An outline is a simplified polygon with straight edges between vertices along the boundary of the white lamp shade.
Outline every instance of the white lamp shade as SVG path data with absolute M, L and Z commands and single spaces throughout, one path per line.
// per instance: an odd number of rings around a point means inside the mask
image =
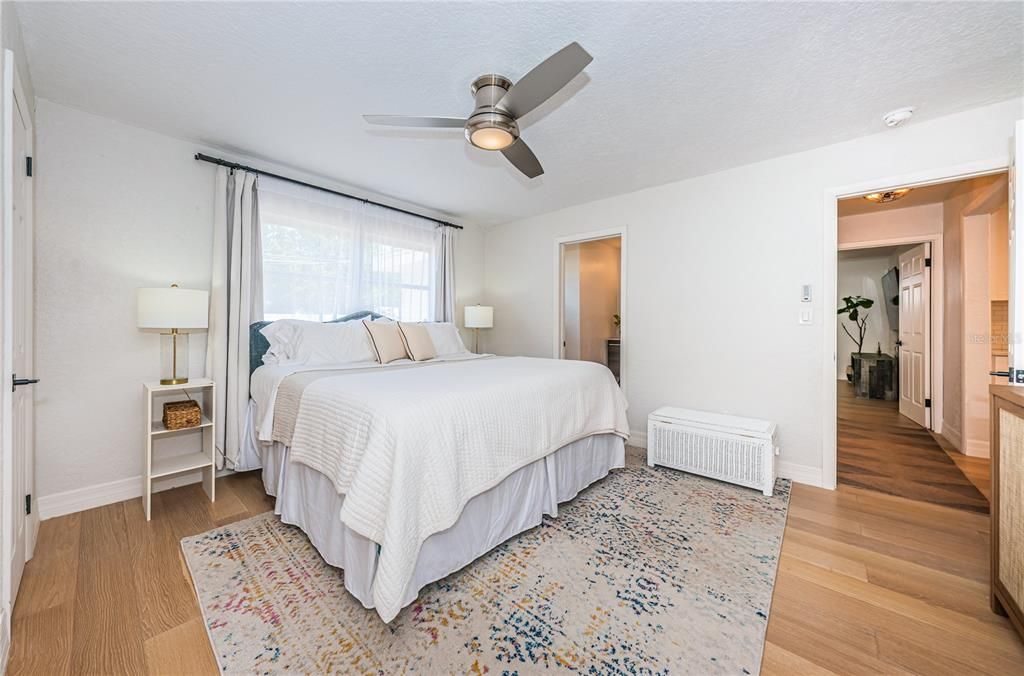
M 138 294 L 137 324 L 139 328 L 150 329 L 204 329 L 208 327 L 209 292 L 202 290 L 185 289 L 174 287 L 166 288 L 139 288 Z
M 489 306 L 475 305 L 475 306 L 465 306 L 464 325 L 465 328 L 493 328 L 493 307 Z

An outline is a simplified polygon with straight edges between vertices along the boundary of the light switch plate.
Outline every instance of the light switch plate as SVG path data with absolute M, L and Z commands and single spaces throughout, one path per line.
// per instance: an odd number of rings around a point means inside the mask
M 809 308 L 801 308 L 799 312 L 799 324 L 804 325 L 808 325 L 813 324 L 813 313 L 812 309 L 808 307 Z

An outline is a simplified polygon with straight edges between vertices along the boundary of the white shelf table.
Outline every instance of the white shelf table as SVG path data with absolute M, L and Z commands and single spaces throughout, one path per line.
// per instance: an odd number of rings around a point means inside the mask
M 146 445 L 143 495 L 146 520 L 150 521 L 153 486 L 154 480 L 190 471 L 201 470 L 203 488 L 212 503 L 215 499 L 215 485 L 216 463 L 214 407 L 215 403 L 215 384 L 211 379 L 199 378 L 182 384 L 164 385 L 154 381 L 144 383 Z M 177 430 L 167 430 L 162 421 L 162 408 L 164 403 L 184 400 L 186 396 L 198 402 L 201 409 L 201 421 L 199 425 Z M 198 450 L 172 453 L 162 450 L 156 451 L 154 442 L 187 435 L 198 436 Z

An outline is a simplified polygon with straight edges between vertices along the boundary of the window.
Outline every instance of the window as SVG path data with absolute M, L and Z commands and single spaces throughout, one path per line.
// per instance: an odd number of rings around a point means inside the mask
M 391 318 L 406 321 L 435 320 L 440 237 L 434 222 L 352 199 L 263 177 L 258 185 L 263 264 L 264 314 L 266 319 L 293 318 L 326 321 L 360 310 L 372 310 Z

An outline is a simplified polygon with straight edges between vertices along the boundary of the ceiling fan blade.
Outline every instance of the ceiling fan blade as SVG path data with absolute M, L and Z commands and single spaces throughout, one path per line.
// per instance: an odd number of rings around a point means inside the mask
M 516 142 L 501 151 L 505 158 L 522 173 L 529 178 L 535 178 L 543 174 L 544 171 L 538 159 L 522 138 L 519 138 Z
M 565 86 L 592 61 L 593 57 L 574 41 L 551 56 L 530 71 L 511 87 L 498 104 L 516 118 L 520 118 L 537 107 Z
M 369 123 L 378 125 L 435 128 L 461 128 L 465 126 L 467 119 L 450 117 L 425 117 L 390 115 L 364 115 L 364 120 Z

